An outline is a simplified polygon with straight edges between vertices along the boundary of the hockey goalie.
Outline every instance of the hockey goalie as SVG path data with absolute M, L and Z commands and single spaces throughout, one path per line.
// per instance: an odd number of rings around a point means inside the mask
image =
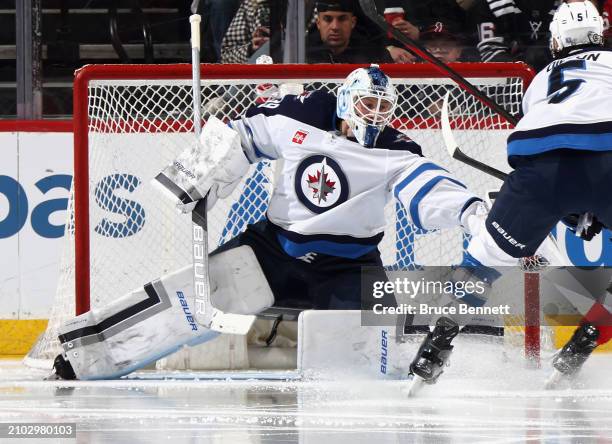
M 414 226 L 428 230 L 467 225 L 468 217 L 482 210 L 482 201 L 448 171 L 422 155 L 420 146 L 405 135 L 389 126 L 397 104 L 397 93 L 388 76 L 377 65 L 352 71 L 335 94 L 316 91 L 276 98 L 249 109 L 243 118 L 224 123 L 213 118 L 207 121 L 198 144 L 188 148 L 155 178 L 163 192 L 187 217 L 204 198 L 209 209 L 231 192 L 253 163 L 268 159 L 280 160 L 280 174 L 270 201 L 266 219 L 250 226 L 241 234 L 211 253 L 209 266 L 210 300 L 214 309 L 226 314 L 247 315 L 256 314 L 271 306 L 323 310 L 356 310 L 368 308 L 369 301 L 361 299 L 362 267 L 369 266 L 378 271 L 368 277 L 381 282 L 387 280 L 377 245 L 382 240 L 385 224 L 384 208 L 393 198 L 401 202 Z M 194 284 L 192 267 L 187 267 L 148 283 L 104 307 L 80 315 L 62 327 L 60 337 L 64 352 L 55 361 L 55 373 L 62 378 L 96 379 L 116 378 L 129 373 L 180 348 L 207 341 L 219 334 L 220 328 L 198 322 L 194 313 Z M 395 304 L 391 294 L 385 302 L 387 306 Z

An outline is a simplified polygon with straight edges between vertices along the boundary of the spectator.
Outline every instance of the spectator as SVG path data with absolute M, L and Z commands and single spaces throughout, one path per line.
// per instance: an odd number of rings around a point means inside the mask
M 452 63 L 462 61 L 462 54 L 464 38 L 456 31 L 461 28 L 456 24 L 437 22 L 422 30 L 420 34 L 422 43 L 428 51 L 445 63 Z M 444 96 L 448 90 L 451 92 L 450 103 L 457 103 L 458 97 L 462 94 L 461 90 L 454 87 L 447 87 L 444 85 L 431 85 L 414 91 L 412 95 L 415 98 L 406 110 L 408 115 L 426 118 L 434 117 L 438 116 L 441 109 Z
M 464 3 L 468 0 L 385 0 L 385 8 L 394 8 L 401 7 L 404 11 L 404 19 L 393 24 L 402 32 L 416 41 L 419 37 L 419 32 L 434 22 L 439 21 L 446 23 L 455 23 L 459 25 L 463 24 L 465 20 L 465 13 L 458 3 Z
M 382 44 L 373 44 L 353 33 L 357 23 L 353 0 L 331 0 L 316 3 L 317 16 L 316 23 L 318 32 L 309 33 L 307 44 L 307 51 L 306 58 L 308 63 L 392 63 L 393 59 L 389 53 Z
M 210 61 L 217 62 L 221 60 L 221 47 L 223 38 L 228 28 L 240 5 L 240 0 L 205 0 L 199 5 L 198 12 L 203 18 L 203 49 L 208 51 Z
M 608 47 L 612 46 L 612 39 L 610 39 L 610 20 L 612 17 L 612 0 L 605 0 L 602 9 L 602 15 L 604 23 L 604 40 L 605 38 L 604 46 Z
M 385 4 L 385 8 L 401 8 L 404 12 L 404 18 L 396 18 L 390 23 L 412 40 L 419 40 L 421 32 L 433 23 L 439 21 L 443 23 L 454 23 L 455 33 L 459 34 L 463 34 L 465 30 L 466 15 L 463 8 L 459 3 L 465 3 L 470 0 L 387 0 Z M 399 61 L 415 61 L 415 57 L 404 49 L 402 43 L 391 39 L 387 48 L 396 62 Z M 404 60 L 398 60 L 399 57 Z
M 353 12 L 357 19 L 357 23 L 353 32 L 361 38 L 364 39 L 373 44 L 385 44 L 385 33 L 365 14 L 361 8 L 358 0 L 353 0 Z M 304 0 L 305 4 L 306 17 L 309 17 L 307 28 L 307 32 L 317 32 L 316 23 L 317 13 L 316 8 L 317 0 Z M 383 11 L 385 7 L 385 0 L 374 0 L 374 3 L 378 11 Z
M 270 8 L 267 0 L 243 0 L 236 14 L 230 24 L 223 39 L 221 47 L 221 63 L 247 63 L 250 57 L 263 45 L 269 41 L 270 29 Z
M 420 34 L 422 43 L 428 51 L 445 63 L 450 63 L 462 61 L 463 43 L 463 39 L 456 25 L 448 24 L 439 21 L 428 27 Z
M 477 47 L 482 61 L 524 61 L 537 70 L 541 69 L 552 60 L 549 49 L 549 27 L 552 15 L 561 1 L 555 0 L 477 0 L 473 8 L 473 12 L 468 15 L 472 20 L 472 24 L 478 31 L 478 42 Z

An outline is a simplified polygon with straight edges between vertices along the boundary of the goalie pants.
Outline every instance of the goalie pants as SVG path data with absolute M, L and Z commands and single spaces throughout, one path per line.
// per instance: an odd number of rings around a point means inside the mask
M 562 218 L 573 213 L 592 212 L 605 227 L 612 227 L 612 200 L 609 194 L 612 189 L 612 152 L 581 151 L 566 149 L 559 149 L 532 156 L 513 156 L 510 160 L 515 169 L 505 181 L 486 221 L 486 228 L 500 248 L 512 257 L 524 257 L 533 255 L 539 246 Z
M 368 309 L 371 305 L 371 280 L 387 281 L 378 249 L 354 259 L 332 256 L 319 253 L 306 255 L 303 259 L 294 258 L 286 253 L 278 242 L 274 225 L 265 220 L 248 226 L 247 230 L 210 254 L 214 254 L 246 244 L 252 248 L 260 264 L 275 297 L 275 306 L 302 309 Z M 364 304 L 361 303 L 361 292 L 362 278 L 364 282 Z M 392 297 L 390 300 L 381 302 L 390 305 L 395 305 L 395 301 Z M 362 274 L 362 267 L 367 267 L 367 273 Z

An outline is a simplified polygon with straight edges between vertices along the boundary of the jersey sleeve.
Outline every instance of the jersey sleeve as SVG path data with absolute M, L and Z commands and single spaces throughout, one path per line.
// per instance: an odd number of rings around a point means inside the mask
M 258 114 L 251 117 L 245 117 L 230 122 L 229 126 L 239 134 L 243 151 L 250 163 L 255 163 L 264 160 L 274 160 L 280 157 L 280 152 L 273 133 L 274 124 L 269 117 L 263 114 Z
M 404 207 L 409 220 L 418 228 L 428 230 L 456 227 L 462 225 L 462 217 L 466 209 L 475 202 L 482 200 L 473 193 L 460 181 L 448 171 L 428 158 L 419 157 L 412 160 L 411 165 L 395 178 L 390 185 L 394 196 Z
M 514 0 L 478 0 L 471 14 L 471 21 L 475 22 L 478 32 L 478 39 L 477 48 L 479 52 L 481 60 L 485 62 L 495 62 L 512 61 L 515 59 L 511 52 L 512 41 L 516 38 L 513 34 L 519 23 L 521 18 L 521 11 L 517 6 Z

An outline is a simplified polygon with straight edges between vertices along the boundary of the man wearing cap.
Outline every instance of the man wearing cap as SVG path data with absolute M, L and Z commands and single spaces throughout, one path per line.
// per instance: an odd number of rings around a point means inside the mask
M 421 31 L 421 41 L 428 51 L 445 63 L 449 63 L 461 61 L 463 46 L 462 38 L 451 25 L 438 21 Z
M 393 63 L 393 59 L 383 45 L 373 45 L 353 32 L 358 22 L 355 13 L 356 6 L 354 0 L 330 0 L 328 1 L 316 2 L 317 19 L 316 24 L 318 32 L 309 33 L 307 44 L 307 54 L 306 58 L 308 63 Z

